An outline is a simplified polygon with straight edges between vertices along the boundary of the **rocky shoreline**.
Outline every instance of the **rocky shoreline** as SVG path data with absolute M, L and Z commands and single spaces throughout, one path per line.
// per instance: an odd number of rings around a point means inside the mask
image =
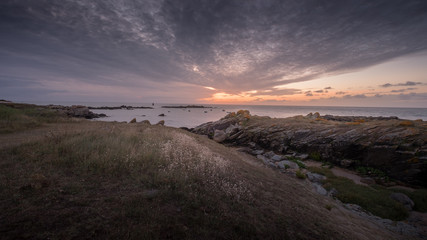
M 402 120 L 395 117 L 346 117 L 326 115 L 322 116 L 318 113 L 282 119 L 254 116 L 250 115 L 249 111 L 242 110 L 236 113 L 231 113 L 216 122 L 206 123 L 190 130 L 195 133 L 205 135 L 217 141 L 227 145 L 241 147 L 247 152 L 259 158 L 268 164 L 280 168 L 277 163 L 290 157 L 309 158 L 314 160 L 327 162 L 341 167 L 354 169 L 358 168 L 366 170 L 366 174 L 371 174 L 374 182 L 385 185 L 404 184 L 427 187 L 427 123 L 421 120 Z
M 107 115 L 102 113 L 99 114 L 91 112 L 89 107 L 80 105 L 65 106 L 59 105 L 38 105 L 32 104 L 16 103 L 4 100 L 0 100 L 0 104 L 3 104 L 8 106 L 14 108 L 18 109 L 31 107 L 41 109 L 49 109 L 59 113 L 59 114 L 64 116 L 71 117 L 90 119 L 107 117 Z
M 121 106 L 117 106 L 111 107 L 108 106 L 96 107 L 89 106 L 88 109 L 107 110 L 111 110 L 124 109 L 128 110 L 139 109 L 153 109 L 153 107 L 136 106 L 132 106 L 122 105 Z

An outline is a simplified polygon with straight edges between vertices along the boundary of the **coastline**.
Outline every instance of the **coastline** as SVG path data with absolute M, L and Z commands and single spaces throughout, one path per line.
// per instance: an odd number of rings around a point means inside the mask
M 408 121 L 393 118 L 346 117 L 321 115 L 317 113 L 283 119 L 253 116 L 247 111 L 234 112 L 219 120 L 202 124 L 191 130 L 199 135 L 181 129 L 138 121 L 122 122 L 88 121 L 80 112 L 87 107 L 42 107 L 28 104 L 31 111 L 26 111 L 24 105 L 17 104 L 16 114 L 21 111 L 28 116 L 14 117 L 15 124 L 24 123 L 25 128 L 1 135 L 2 139 L 11 139 L 10 144 L 1 149 L 5 161 L 16 169 L 5 169 L 4 177 L 20 169 L 43 169 L 37 173 L 16 181 L 8 191 L 13 192 L 17 189 L 31 198 L 47 192 L 52 196 L 59 193 L 83 202 L 86 192 L 68 193 L 67 186 L 75 181 L 90 188 L 90 194 L 100 187 L 91 186 L 100 180 L 105 182 L 109 197 L 126 192 L 125 198 L 139 194 L 145 203 L 139 207 L 113 199 L 114 204 L 125 205 L 132 211 L 146 211 L 152 198 L 168 203 L 162 197 L 178 194 L 171 189 L 178 188 L 180 196 L 188 200 L 177 203 L 179 210 L 170 215 L 166 204 L 157 211 L 168 217 L 184 214 L 181 220 L 190 231 L 195 231 L 194 223 L 186 222 L 195 214 L 206 217 L 206 211 L 223 220 L 211 209 L 206 209 L 205 203 L 195 208 L 185 206 L 190 202 L 207 202 L 215 208 L 220 201 L 230 214 L 231 219 L 240 219 L 238 223 L 231 221 L 233 226 L 244 224 L 255 227 L 238 216 L 251 211 L 257 216 L 267 216 L 257 221 L 257 226 L 269 226 L 259 232 L 268 236 L 295 236 L 292 231 L 301 230 L 301 223 L 310 226 L 304 231 L 321 239 L 331 236 L 316 233 L 318 227 L 308 217 L 315 213 L 329 221 L 319 229 L 336 234 L 335 239 L 343 238 L 330 223 L 349 224 L 353 227 L 345 228 L 346 236 L 361 232 L 354 228 L 355 224 L 365 224 L 363 228 L 382 239 L 409 237 L 416 239 L 423 234 L 425 224 L 412 217 L 420 206 L 413 204 L 414 211 L 408 212 L 400 207 L 393 210 L 389 216 L 397 222 L 369 215 L 360 206 L 339 201 L 343 188 L 332 189 L 327 185 L 345 182 L 346 187 L 362 194 L 366 189 L 360 189 L 336 176 L 328 169 L 334 164 L 341 167 L 355 167 L 358 159 L 336 158 L 330 152 L 317 151 L 334 146 L 325 145 L 334 134 L 341 143 L 358 143 L 358 138 L 371 130 L 372 137 L 397 132 L 396 138 L 384 138 L 381 146 L 395 146 L 394 140 L 402 138 L 401 129 L 419 129 L 413 136 L 425 136 L 425 121 Z M 374 188 L 385 195 L 386 201 L 395 203 L 387 196 L 395 191 L 402 192 L 412 197 L 424 190 L 416 188 L 413 193 L 400 190 L 388 190 L 387 185 L 381 185 L 382 176 L 369 175 L 370 181 L 368 189 Z M 284 217 L 293 221 L 286 229 L 296 229 L 286 232 L 274 230 L 276 222 L 267 220 Z M 409 135 L 404 136 L 407 152 L 413 151 L 410 147 L 423 148 L 425 141 L 421 143 Z M 320 164 L 324 160 L 325 166 L 315 167 L 304 164 L 305 159 L 317 160 Z M 209 174 L 218 170 L 220 179 L 210 179 Z M 92 227 L 103 229 L 96 221 L 85 222 Z M 31 206 L 31 210 L 50 211 L 50 208 Z M 135 188 L 130 192 L 124 189 L 134 185 L 142 187 L 142 192 Z M 167 227 L 161 217 L 156 223 L 156 227 Z M 121 182 L 122 190 L 118 191 L 107 186 L 118 186 L 116 181 Z M 147 157 L 142 165 L 138 165 L 142 158 L 136 156 L 135 152 Z M 205 169 L 200 176 L 188 169 Z M 341 151 L 331 151 L 338 153 L 350 153 L 343 144 Z M 30 118 L 37 118 L 41 125 L 34 125 Z M 73 116 L 65 113 L 70 109 L 79 114 Z M 208 185 L 223 181 L 228 181 L 225 185 Z M 103 215 L 111 216 L 114 211 L 103 211 Z M 265 203 L 287 201 L 286 205 Z M 208 225 L 202 225 L 206 231 L 213 231 Z M 17 210 L 18 217 L 24 217 L 25 213 Z M 208 191 L 202 195 L 193 195 L 198 191 Z M 161 175 L 165 168 L 172 173 Z M 305 215 L 304 222 L 295 216 Z M 196 192 L 186 186 L 197 186 Z M 420 150 L 416 150 L 417 157 L 421 160 Z M 51 163 L 65 161 L 62 166 Z M 145 178 L 160 174 L 161 178 Z M 67 184 L 64 180 L 71 178 L 75 179 Z M 363 142 L 369 142 L 369 137 L 364 136 Z M 108 196 L 96 191 L 103 199 Z M 150 151 L 162 151 L 152 156 Z M 9 195 L 4 195 L 5 201 L 10 201 Z M 69 204 L 67 199 L 57 204 Z M 236 203 L 243 209 L 233 209 Z M 276 144 L 279 139 L 287 145 Z M 407 184 L 393 180 L 396 185 Z M 302 151 L 305 147 L 315 151 Z M 14 220 L 9 218 L 8 224 L 13 224 Z M 304 204 L 304 210 L 299 208 L 300 203 Z M 45 231 L 41 228 L 28 231 Z M 148 174 L 146 166 L 157 163 L 148 169 Z M 184 181 L 172 188 L 177 181 Z M 386 129 L 396 129 L 400 131 L 393 132 Z M 174 234 L 181 231 L 173 228 Z M 8 119 L 5 126 L 12 123 Z M 347 141 L 339 137 L 347 136 Z M 410 222 L 400 222 L 403 218 Z M 226 225 L 221 225 L 223 229 L 228 229 Z M 81 179 L 96 180 L 87 182 Z M 120 218 L 129 220 L 126 215 Z M 416 161 L 407 163 L 417 165 Z M 54 213 L 55 218 L 61 213 Z M 262 212 L 266 206 L 268 211 Z M 281 212 L 277 216 L 273 212 Z M 72 216 L 81 214 L 76 212 Z

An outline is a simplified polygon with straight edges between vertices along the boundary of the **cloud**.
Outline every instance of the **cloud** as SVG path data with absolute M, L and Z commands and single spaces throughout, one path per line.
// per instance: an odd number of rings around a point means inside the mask
M 399 93 L 404 92 L 407 90 L 405 89 L 401 89 L 397 90 L 393 90 L 390 92 L 395 93 Z
M 317 90 L 313 92 L 317 93 L 323 93 L 325 91 L 321 90 Z
M 327 90 L 334 89 L 331 87 L 326 87 L 323 89 Z
M 399 86 L 411 86 L 420 85 L 423 83 L 419 82 L 408 81 L 404 83 L 401 83 L 393 84 L 387 83 L 379 86 L 381 87 L 388 88 L 386 87 Z
M 360 98 L 364 98 L 368 97 L 364 94 L 358 94 L 356 95 L 344 95 L 343 98 L 357 98 L 362 99 Z
M 348 92 L 341 91 L 339 91 L 334 94 L 339 95 L 343 95 L 347 93 Z
M 309 97 L 313 96 L 312 92 L 310 91 L 306 91 L 305 93 L 304 91 L 305 96 L 309 96 Z
M 0 73 L 18 78 L 31 78 L 31 84 L 48 79 L 72 79 L 101 86 L 124 86 L 142 89 L 142 94 L 147 93 L 158 83 L 180 82 L 230 91 L 249 91 L 253 89 L 269 89 L 277 85 L 309 80 L 327 74 L 331 75 L 371 66 L 401 56 L 422 51 L 427 49 L 426 13 L 427 1 L 384 0 L 355 2 L 349 0 L 313 1 L 270 0 L 245 2 L 229 0 L 174 1 L 142 0 L 104 1 L 57 0 L 45 1 L 17 0 L 7 0 L 0 2 Z M 406 82 L 404 86 L 418 85 L 418 82 Z M 303 9 L 310 10 L 310 15 Z
M 257 96 L 261 95 L 276 96 L 280 96 L 291 95 L 300 94 L 301 92 L 301 90 L 297 89 L 266 89 L 268 90 L 263 90 L 255 92 L 250 95 L 257 95 Z

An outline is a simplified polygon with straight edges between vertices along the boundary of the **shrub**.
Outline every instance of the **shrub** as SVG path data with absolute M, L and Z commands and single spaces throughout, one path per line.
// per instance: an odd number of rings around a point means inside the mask
M 335 176 L 329 169 L 323 168 L 310 167 L 309 171 L 325 175 L 327 178 L 324 182 L 324 187 L 328 190 L 335 188 L 339 192 L 335 195 L 341 202 L 356 204 L 375 215 L 380 217 L 398 221 L 402 220 L 408 217 L 408 211 L 404 208 L 402 204 L 396 202 L 389 197 L 392 191 L 380 186 L 369 187 L 369 186 L 358 185 L 349 179 Z
M 296 173 L 296 177 L 300 179 L 306 179 L 306 175 L 300 170 L 297 170 Z
M 310 158 L 315 161 L 321 161 L 322 159 L 321 154 L 318 152 L 312 152 L 309 154 L 309 158 Z

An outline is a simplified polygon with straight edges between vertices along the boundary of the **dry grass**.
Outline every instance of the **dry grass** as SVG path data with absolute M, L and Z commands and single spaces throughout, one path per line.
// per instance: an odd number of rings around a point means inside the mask
M 18 104 L 0 104 L 0 133 L 9 133 L 29 129 L 42 126 L 45 123 L 66 122 L 70 120 L 59 115 L 54 111 L 49 109 L 39 108 L 34 105 Z

